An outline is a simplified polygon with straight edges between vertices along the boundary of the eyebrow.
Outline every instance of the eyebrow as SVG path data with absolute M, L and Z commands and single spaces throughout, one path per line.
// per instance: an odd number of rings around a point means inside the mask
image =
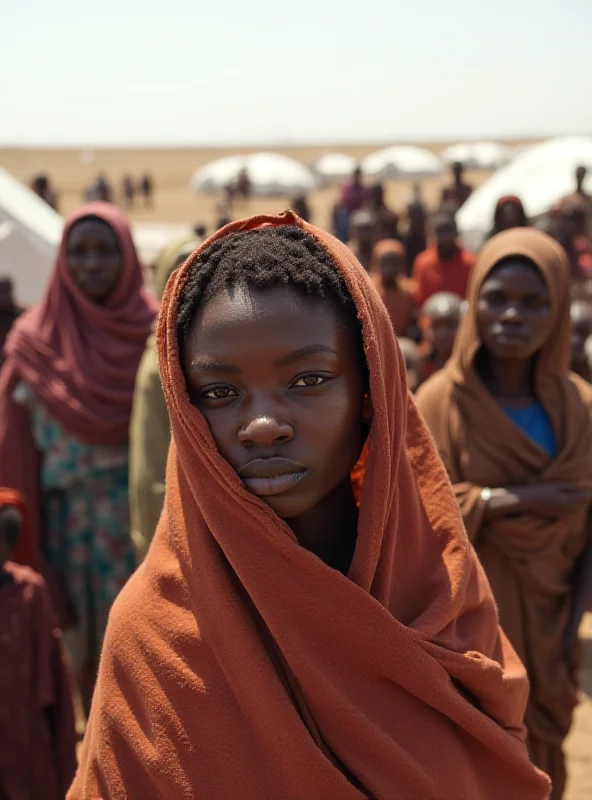
M 329 354 L 335 356 L 339 355 L 335 349 L 323 344 L 311 344 L 286 355 L 274 362 L 275 367 L 279 367 L 286 366 L 309 356 L 321 354 Z
M 197 357 L 191 361 L 191 366 L 192 370 L 230 373 L 235 374 L 239 374 L 241 371 L 238 366 L 229 364 L 204 357 Z

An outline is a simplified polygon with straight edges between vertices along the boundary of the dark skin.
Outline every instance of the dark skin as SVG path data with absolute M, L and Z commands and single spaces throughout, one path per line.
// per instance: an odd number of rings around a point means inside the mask
M 98 304 L 103 304 L 115 289 L 123 268 L 123 260 L 115 232 L 106 222 L 90 216 L 81 220 L 74 225 L 69 234 L 67 244 L 67 268 L 77 287 L 92 301 Z
M 445 260 L 453 258 L 458 250 L 458 246 L 457 242 L 458 236 L 458 232 L 456 224 L 453 217 L 442 216 L 437 218 L 434 224 L 434 231 L 439 257 Z
M 388 289 L 396 289 L 400 277 L 406 275 L 406 265 L 404 257 L 394 252 L 384 254 L 380 259 L 379 263 L 382 279 L 383 286 Z
M 0 312 L 11 311 L 14 309 L 13 285 L 12 280 L 4 278 L 0 278 Z
M 10 557 L 13 550 L 16 545 L 22 524 L 21 516 L 18 510 L 10 506 L 5 506 L 0 509 L 0 571 L 1 573 L 5 563 Z
M 572 370 L 590 383 L 592 376 L 589 363 L 585 348 L 586 341 L 592 334 L 592 302 L 584 300 L 576 300 L 572 303 L 571 310 L 572 340 Z
M 521 226 L 522 221 L 522 216 L 520 210 L 516 204 L 508 202 L 501 205 L 499 212 L 499 230 L 501 231 Z
M 427 316 L 430 321 L 429 327 L 425 328 L 424 339 L 430 343 L 437 361 L 443 365 L 451 356 L 457 331 L 461 316 L 461 303 L 459 299 L 442 296 L 434 295 L 428 302 L 422 312 L 422 316 Z
M 579 193 L 584 193 L 583 188 L 583 184 L 587 175 L 587 168 L 584 166 L 578 166 L 576 170 L 576 191 Z
M 329 302 L 310 298 L 290 286 L 265 290 L 237 287 L 222 291 L 198 310 L 181 355 L 191 402 L 205 416 L 219 451 L 251 491 L 263 499 L 292 530 L 301 546 L 318 556 L 328 565 L 346 574 L 353 557 L 357 534 L 357 511 L 349 475 L 361 452 L 366 424 L 372 419 L 357 340 L 352 328 Z

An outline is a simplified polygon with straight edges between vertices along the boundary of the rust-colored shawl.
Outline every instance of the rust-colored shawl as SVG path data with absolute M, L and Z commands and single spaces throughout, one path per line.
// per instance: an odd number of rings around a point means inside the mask
M 263 501 L 249 493 L 217 449 L 204 418 L 189 402 L 179 359 L 176 326 L 178 295 L 198 252 L 171 278 L 164 296 L 158 328 L 160 368 L 173 429 L 164 512 L 146 559 L 116 601 L 109 623 L 89 725 L 70 799 L 142 797 L 247 800 L 272 797 L 347 800 L 404 798 L 493 800 L 503 796 L 523 800 L 547 797 L 548 782 L 527 760 L 522 719 L 528 690 L 523 668 L 500 631 L 490 588 L 468 542 L 446 474 L 405 385 L 403 359 L 384 308 L 363 269 L 344 245 L 290 213 L 276 217 L 261 216 L 226 226 L 214 238 L 267 225 L 297 224 L 319 239 L 333 257 L 356 303 L 363 329 L 375 412 L 361 497 L 358 544 L 348 576 L 335 571 L 298 544 L 291 530 Z
M 453 355 L 446 367 L 419 390 L 417 404 L 432 431 L 452 481 L 468 532 L 488 575 L 499 607 L 502 626 L 526 665 L 533 689 L 526 717 L 531 751 L 537 764 L 552 774 L 558 798 L 563 777 L 560 744 L 568 732 L 578 690 L 560 653 L 568 617 L 572 569 L 587 540 L 587 509 L 578 510 L 555 522 L 528 514 L 483 523 L 482 487 L 524 486 L 533 480 L 566 482 L 592 488 L 592 425 L 589 408 L 591 388 L 570 372 L 570 271 L 563 251 L 547 234 L 521 227 L 500 234 L 488 242 L 480 253 L 470 293 L 468 310 L 459 330 Z M 553 332 L 541 351 L 536 364 L 536 393 L 552 419 L 559 455 L 553 460 L 511 421 L 488 392 L 474 368 L 474 358 L 481 345 L 475 316 L 480 288 L 495 265 L 512 254 L 533 260 L 549 286 L 552 304 Z
M 83 206 L 67 219 L 53 274 L 41 302 L 22 315 L 14 325 L 5 348 L 7 358 L 0 374 L 0 485 L 9 486 L 23 492 L 32 511 L 31 539 L 22 541 L 14 559 L 40 569 L 42 565 L 37 546 L 39 527 L 39 458 L 33 439 L 28 411 L 14 400 L 14 390 L 21 381 L 26 382 L 54 420 L 70 435 L 88 444 L 109 445 L 127 441 L 136 372 L 157 308 L 156 300 L 144 292 L 142 272 L 125 215 L 114 206 L 106 203 L 91 203 Z M 67 248 L 69 232 L 76 223 L 87 217 L 96 217 L 107 223 L 115 233 L 122 255 L 123 269 L 117 286 L 103 306 L 93 302 L 74 284 L 67 267 Z

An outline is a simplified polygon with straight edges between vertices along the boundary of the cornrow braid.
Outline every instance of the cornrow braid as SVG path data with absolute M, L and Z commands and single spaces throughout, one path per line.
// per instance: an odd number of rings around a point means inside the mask
M 260 290 L 288 285 L 312 297 L 326 298 L 349 323 L 355 323 L 361 339 L 361 332 L 355 305 L 331 255 L 313 236 L 297 226 L 287 225 L 263 228 L 245 232 L 235 232 L 215 241 L 202 252 L 190 271 L 181 292 L 178 304 L 177 333 L 181 347 L 186 338 L 197 310 L 223 289 L 238 286 L 251 286 Z

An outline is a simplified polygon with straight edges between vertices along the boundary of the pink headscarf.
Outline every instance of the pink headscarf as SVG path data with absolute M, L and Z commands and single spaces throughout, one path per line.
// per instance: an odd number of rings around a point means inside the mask
M 31 423 L 27 409 L 13 401 L 15 387 L 23 380 L 46 408 L 50 416 L 70 435 L 91 445 L 113 445 L 127 440 L 136 372 L 157 310 L 157 301 L 144 291 L 142 271 L 125 216 L 115 206 L 105 203 L 92 203 L 83 206 L 67 220 L 53 273 L 42 301 L 20 317 L 13 327 L 5 348 L 7 358 L 0 374 L 0 484 L 22 491 L 32 510 L 39 507 L 39 461 L 31 431 Z M 97 218 L 108 224 L 115 234 L 122 256 L 123 268 L 117 287 L 102 306 L 86 297 L 75 284 L 67 269 L 67 245 L 70 232 L 76 223 L 87 217 Z M 33 540 L 20 560 L 39 568 L 39 559 L 35 557 L 38 523 L 35 519 Z

